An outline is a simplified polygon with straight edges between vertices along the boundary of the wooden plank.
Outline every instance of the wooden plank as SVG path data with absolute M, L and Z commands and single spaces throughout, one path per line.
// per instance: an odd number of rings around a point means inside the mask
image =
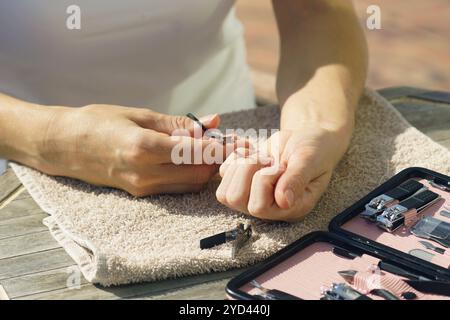
M 144 296 L 161 295 L 170 290 L 175 290 L 188 287 L 191 287 L 213 281 L 228 279 L 244 271 L 245 270 L 231 270 L 225 272 L 217 273 L 213 273 L 196 276 L 174 279 L 148 283 L 140 283 L 132 285 L 128 285 L 106 288 L 89 284 L 81 286 L 81 288 L 76 290 L 64 289 L 56 290 L 27 296 L 15 297 L 19 299 L 40 299 L 49 300 L 72 299 L 76 300 L 81 299 L 115 299 L 130 298 L 138 296 Z
M 16 198 L 4 208 L 0 209 L 0 221 L 3 221 L 15 218 L 33 215 L 40 214 L 44 213 L 39 207 L 33 199 L 31 198 L 20 199 Z
M 450 92 L 438 91 L 428 91 L 417 94 L 418 93 L 414 94 L 408 96 L 411 97 L 423 100 L 427 100 L 432 102 L 439 103 L 450 104 Z
M 136 297 L 131 299 L 156 300 L 223 300 L 226 298 L 226 294 L 225 289 L 227 284 L 231 278 L 227 279 L 201 284 L 187 288 L 182 289 L 173 291 L 169 291 L 163 295 L 143 296 Z
M 28 191 L 26 190 L 25 190 L 19 194 L 16 198 L 16 200 L 30 199 L 32 198 Z
M 6 279 L 1 281 L 1 285 L 3 286 L 9 297 L 11 299 L 21 296 L 26 296 L 59 289 L 76 290 L 79 285 L 86 284 L 86 282 L 79 269 L 75 264 L 71 266 L 32 274 L 23 276 Z
M 429 90 L 421 88 L 409 87 L 392 87 L 376 90 L 387 99 L 393 101 L 397 99 L 412 98 L 426 102 L 432 102 L 437 103 L 450 104 L 450 92 L 442 91 Z
M 60 247 L 58 243 L 51 236 L 49 231 L 44 231 L 36 233 L 20 236 L 0 240 L 0 259 L 10 258 L 36 252 L 52 249 Z
M 7 238 L 34 233 L 42 231 L 47 230 L 47 228 L 42 222 L 43 219 L 49 215 L 43 213 L 39 214 L 1 221 L 0 222 L 0 240 Z
M 16 297 L 15 300 L 100 300 L 113 299 L 114 297 L 106 291 L 100 289 L 91 284 L 82 285 L 79 289 L 71 289 L 63 288 L 65 289 L 54 290 L 36 294 L 24 296 Z
M 449 130 L 450 116 L 450 105 L 431 103 L 424 103 L 411 99 L 403 99 L 393 103 L 393 104 L 411 124 L 420 130 L 425 130 L 428 128 L 440 128 L 444 130 Z
M 412 125 L 435 141 L 450 149 L 450 105 L 419 100 L 408 97 L 402 97 L 392 102 L 394 106 L 405 118 Z
M 75 263 L 73 260 L 66 252 L 63 248 L 53 249 L 44 251 L 0 260 L 0 280 L 46 271 L 53 269 L 71 266 Z
M 8 169 L 4 174 L 0 176 L 0 203 L 10 194 L 16 190 L 21 184 L 14 173 L 11 169 Z
M 446 140 L 439 141 L 439 143 L 450 150 L 450 139 L 446 139 Z
M 409 95 L 418 95 L 424 92 L 429 91 L 427 89 L 411 87 L 403 86 L 399 87 L 392 87 L 384 88 L 377 90 L 378 93 L 387 99 L 387 100 L 392 101 L 399 98 L 403 98 Z
M 10 300 L 10 299 L 5 290 L 3 287 L 3 286 L 0 285 L 0 300 Z

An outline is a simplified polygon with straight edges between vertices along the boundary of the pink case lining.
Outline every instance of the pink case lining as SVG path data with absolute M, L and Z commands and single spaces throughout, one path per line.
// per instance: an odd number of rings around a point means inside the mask
M 450 248 L 446 248 L 435 242 L 428 240 L 419 238 L 413 235 L 409 231 L 410 227 L 414 225 L 414 223 L 410 224 L 406 227 L 401 227 L 393 233 L 385 232 L 372 223 L 358 216 L 357 216 L 343 224 L 342 228 L 353 233 L 360 235 L 406 253 L 413 249 L 420 249 L 430 253 L 435 254 L 431 262 L 445 268 L 448 268 L 450 264 Z M 450 205 L 450 193 L 443 191 L 431 186 L 426 180 L 417 180 L 427 186 L 432 191 L 441 195 L 442 199 L 423 212 L 423 215 L 435 217 L 439 219 L 450 223 L 450 219 L 440 215 L 439 212 L 445 209 L 445 204 Z M 419 243 L 420 239 L 431 243 L 437 247 L 445 249 L 446 251 L 443 255 L 424 248 L 422 244 Z
M 335 255 L 332 251 L 333 247 L 331 244 L 323 242 L 317 242 L 305 248 L 255 279 L 259 283 L 264 287 L 270 289 L 277 289 L 306 300 L 318 300 L 321 296 L 321 289 L 325 286 L 329 287 L 333 283 L 345 283 L 345 280 L 337 273 L 340 271 L 353 269 L 363 272 L 370 270 L 374 264 L 378 264 L 379 259 L 366 254 L 353 260 Z M 259 289 L 254 288 L 251 284 L 247 284 L 239 289 L 253 295 L 260 294 Z M 450 299 L 449 297 L 425 294 L 420 294 L 418 298 L 430 300 Z M 390 280 L 403 278 L 385 272 L 381 272 L 381 277 L 386 274 Z M 383 299 L 368 293 L 369 297 L 375 300 Z

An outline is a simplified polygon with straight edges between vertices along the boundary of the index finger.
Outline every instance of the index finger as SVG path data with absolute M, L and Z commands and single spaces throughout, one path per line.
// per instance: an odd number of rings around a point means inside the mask
M 186 136 L 170 136 L 155 131 L 146 133 L 147 139 L 144 139 L 142 146 L 144 150 L 148 153 L 148 157 L 153 160 L 153 163 L 194 164 L 221 164 L 235 149 L 241 142 L 236 142 L 224 145 L 215 139 L 198 139 Z

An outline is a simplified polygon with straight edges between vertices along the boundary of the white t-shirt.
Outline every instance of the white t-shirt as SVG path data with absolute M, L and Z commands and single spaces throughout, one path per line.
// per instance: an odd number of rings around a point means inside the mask
M 49 105 L 81 106 L 94 103 L 101 103 L 150 108 L 156 111 L 172 114 L 183 114 L 190 112 L 201 115 L 251 108 L 255 105 L 246 58 L 241 25 L 234 15 L 233 0 L 15 0 L 0 2 L 0 92 L 28 101 Z M 72 28 L 78 20 L 77 11 L 66 10 L 74 3 L 79 7 L 80 29 L 68 29 L 67 21 Z
M 191 112 L 200 114 L 250 108 L 254 105 L 242 34 L 242 28 L 232 9 L 234 0 L 116 0 L 16 0 L 0 2 L 0 91 L 22 99 L 44 104 L 79 106 L 94 103 L 104 103 L 144 107 L 171 114 L 180 114 Z M 72 16 L 65 11 L 74 3 L 80 8 L 80 30 L 67 29 L 67 19 Z

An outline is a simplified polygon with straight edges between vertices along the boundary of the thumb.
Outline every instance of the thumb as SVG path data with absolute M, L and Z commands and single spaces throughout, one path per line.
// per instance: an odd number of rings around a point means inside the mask
M 296 202 L 306 188 L 310 180 L 310 169 L 303 160 L 298 157 L 291 156 L 287 164 L 286 171 L 281 176 L 277 182 L 275 190 L 275 200 L 278 206 L 283 209 L 289 209 L 295 206 Z
M 207 128 L 209 129 L 213 129 L 218 128 L 218 127 L 220 124 L 220 116 L 217 114 L 211 114 L 213 115 L 209 115 L 202 117 L 199 119 L 202 124 Z

